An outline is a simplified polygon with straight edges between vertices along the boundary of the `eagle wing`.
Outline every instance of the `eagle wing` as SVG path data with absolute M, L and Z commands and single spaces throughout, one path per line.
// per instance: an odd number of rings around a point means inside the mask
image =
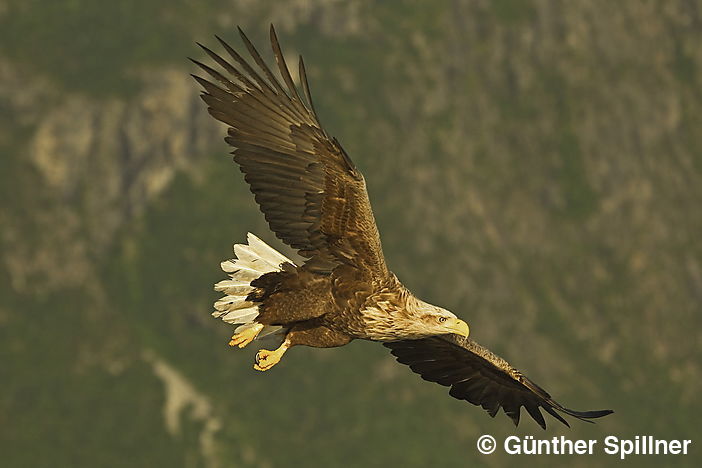
M 613 410 L 605 410 L 581 412 L 568 409 L 553 400 L 548 393 L 510 365 L 506 361 L 472 340 L 455 335 L 444 335 L 428 338 L 384 343 L 400 363 L 408 365 L 412 370 L 426 380 L 450 387 L 449 394 L 455 398 L 467 401 L 483 408 L 494 418 L 501 406 L 506 415 L 510 417 L 516 426 L 519 422 L 521 406 L 525 407 L 530 416 L 545 430 L 546 426 L 540 407 L 567 426 L 567 422 L 558 412 L 566 414 L 585 421 L 611 414 Z
M 229 126 L 226 140 L 234 149 L 233 154 L 271 229 L 281 240 L 307 258 L 306 266 L 313 271 L 328 272 L 341 264 L 353 266 L 374 277 L 385 277 L 389 274 L 384 259 L 379 236 L 366 189 L 364 178 L 335 138 L 330 138 L 321 125 L 313 106 L 302 56 L 299 62 L 299 78 L 305 98 L 301 97 L 291 77 L 272 25 L 270 38 L 276 62 L 286 88 L 277 79 L 240 28 L 239 33 L 257 69 L 221 39 L 217 38 L 230 57 L 228 61 L 206 47 L 199 44 L 212 60 L 222 68 L 222 73 L 198 61 L 192 60 L 218 84 L 193 75 L 204 89 L 201 95 L 211 115 Z

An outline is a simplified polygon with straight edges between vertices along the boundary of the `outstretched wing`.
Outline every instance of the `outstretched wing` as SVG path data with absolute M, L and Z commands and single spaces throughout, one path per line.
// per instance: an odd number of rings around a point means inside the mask
M 472 340 L 455 335 L 446 335 L 421 339 L 384 343 L 400 363 L 408 365 L 416 373 L 420 374 L 423 379 L 451 387 L 449 394 L 455 398 L 467 401 L 483 408 L 494 418 L 501 407 L 517 426 L 522 405 L 535 421 L 545 430 L 546 424 L 539 408 L 543 409 L 568 427 L 567 422 L 558 412 L 569 415 L 584 421 L 605 416 L 614 411 L 608 410 L 579 412 L 568 409 L 553 400 L 547 392 L 527 378 L 501 358 Z
M 288 70 L 274 30 L 271 25 L 270 38 L 274 54 L 285 88 L 280 83 L 243 32 L 239 29 L 242 40 L 253 60 L 255 67 L 221 39 L 217 38 L 228 54 L 230 59 L 225 59 L 204 46 L 199 45 L 224 72 L 218 71 L 198 61 L 192 60 L 219 84 L 194 76 L 204 90 L 201 96 L 212 116 L 230 126 L 225 140 L 234 148 L 233 154 L 270 227 L 280 239 L 308 259 L 307 267 L 327 272 L 340 264 L 352 265 L 378 278 L 389 275 L 363 177 L 335 138 L 330 138 L 320 124 L 313 106 L 302 57 L 299 63 L 299 79 L 306 100 L 301 98 Z

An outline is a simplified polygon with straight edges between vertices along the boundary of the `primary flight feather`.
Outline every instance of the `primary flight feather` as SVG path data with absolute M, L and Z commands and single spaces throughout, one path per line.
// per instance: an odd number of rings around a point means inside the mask
M 323 129 L 313 105 L 302 57 L 298 65 L 302 96 L 289 72 L 274 29 L 271 25 L 270 38 L 281 83 L 240 28 L 239 33 L 253 64 L 218 37 L 228 59 L 200 45 L 221 71 L 193 59 L 210 79 L 192 75 L 203 88 L 202 96 L 212 116 L 229 126 L 226 142 L 234 148 L 233 155 L 272 231 L 306 260 L 299 266 L 250 233 L 246 244 L 234 245 L 236 258 L 222 262 L 222 268 L 231 277 L 214 285 L 224 296 L 216 302 L 214 316 L 237 326 L 229 345 L 243 347 L 256 339 L 278 332 L 284 338 L 277 350 L 259 350 L 254 369 L 265 371 L 276 365 L 291 346 L 338 347 L 358 338 L 382 342 L 399 361 L 427 380 L 451 387 L 449 395 L 482 406 L 493 417 L 501 408 L 518 425 L 521 406 L 544 428 L 545 422 L 540 407 L 567 425 L 560 412 L 586 421 L 609 414 L 610 410 L 579 412 L 562 407 L 550 395 L 500 358 L 468 338 L 469 326 L 449 311 L 417 299 L 387 267 L 363 177 L 341 145 Z

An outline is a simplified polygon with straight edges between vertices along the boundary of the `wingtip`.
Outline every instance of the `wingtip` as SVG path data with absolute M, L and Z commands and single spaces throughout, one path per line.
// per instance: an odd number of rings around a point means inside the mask
M 219 42 L 219 44 L 223 47 L 231 54 L 233 50 L 233 49 L 223 38 L 218 35 L 214 35 L 215 39 Z
M 199 42 L 196 42 L 197 45 L 207 53 L 209 54 L 212 52 L 210 48 L 209 48 L 203 44 Z
M 195 65 L 198 67 L 203 70 L 207 70 L 207 65 L 206 65 L 200 61 L 191 57 L 188 57 L 188 61 L 189 60 Z
M 208 85 L 212 84 L 205 79 L 195 74 L 191 73 L 190 76 L 199 84 L 204 88 Z M 209 94 L 207 93 L 206 93 L 203 89 L 203 94 Z
M 271 22 L 269 30 L 269 36 L 271 43 L 278 46 L 279 48 L 279 42 L 276 31 L 273 24 Z
M 584 419 L 595 419 L 603 417 L 614 413 L 614 411 L 610 409 L 603 410 L 596 410 L 579 412 L 570 410 L 571 414 L 577 417 Z
M 579 411 L 572 410 L 565 408 L 554 408 L 570 416 L 577 418 L 578 420 L 592 424 L 596 422 L 591 420 L 599 418 L 609 415 L 615 412 L 609 409 L 605 410 Z
M 240 26 L 237 26 L 237 30 L 240 36 L 246 45 L 247 44 L 251 44 L 251 42 L 248 37 Z
M 216 72 L 216 71 L 202 62 L 198 60 L 189 57 L 189 60 L 201 69 L 210 74 L 213 72 L 217 73 Z

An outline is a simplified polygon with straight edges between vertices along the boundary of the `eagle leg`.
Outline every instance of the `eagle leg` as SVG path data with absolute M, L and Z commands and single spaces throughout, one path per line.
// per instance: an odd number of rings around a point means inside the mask
M 271 368 L 279 362 L 284 354 L 290 346 L 290 340 L 286 339 L 277 349 L 273 351 L 262 349 L 256 354 L 256 361 L 253 368 L 260 371 L 265 371 Z
M 238 346 L 239 348 L 243 348 L 249 344 L 255 339 L 264 327 L 264 324 L 256 323 L 241 332 L 233 335 L 229 344 L 231 346 Z

